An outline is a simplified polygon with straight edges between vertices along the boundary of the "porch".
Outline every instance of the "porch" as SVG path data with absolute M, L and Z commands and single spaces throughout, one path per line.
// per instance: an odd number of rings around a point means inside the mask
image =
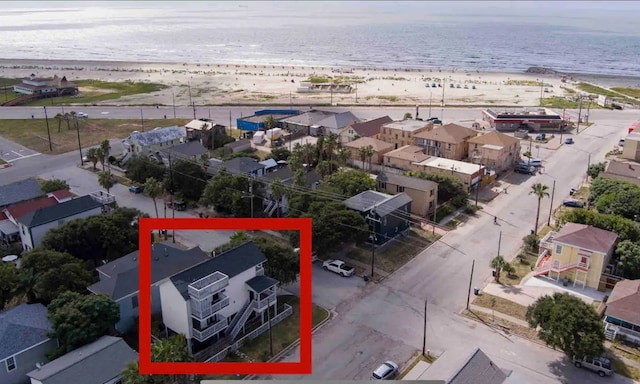
M 590 287 L 577 287 L 571 284 L 565 285 L 563 280 L 559 280 L 542 276 L 533 276 L 523 281 L 522 285 L 527 286 L 545 288 L 549 289 L 549 295 L 555 292 L 568 293 L 577 297 L 590 304 L 595 301 L 602 302 L 605 296 L 610 295 L 611 291 L 610 290 L 602 291 L 598 291 L 597 289 Z
M 608 340 L 623 339 L 630 342 L 640 345 L 640 325 L 633 324 L 616 318 L 611 316 L 605 316 L 604 322 L 605 326 L 605 335 Z

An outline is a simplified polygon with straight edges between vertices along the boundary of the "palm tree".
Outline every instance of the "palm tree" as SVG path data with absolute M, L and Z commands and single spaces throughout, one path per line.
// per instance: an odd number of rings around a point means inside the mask
M 347 148 L 340 146 L 337 152 L 337 157 L 340 164 L 344 166 L 349 158 L 351 154 L 350 150 Z
M 163 190 L 162 183 L 158 181 L 153 177 L 146 178 L 144 185 L 144 192 L 153 200 L 156 216 L 158 219 L 159 215 L 157 205 L 157 198 L 162 194 Z
M 107 157 L 111 154 L 110 153 L 111 147 L 109 142 L 110 141 L 105 139 L 101 142 L 100 147 L 104 153 L 106 158 Z
M 91 149 L 87 150 L 86 155 L 87 159 L 93 163 L 93 169 L 96 170 L 96 165 L 99 159 L 98 157 L 97 148 L 89 148 Z
M 497 256 L 491 260 L 490 266 L 495 269 L 496 274 L 495 277 L 495 281 L 499 283 L 500 281 L 500 273 L 503 269 L 506 263 L 503 257 L 499 255 Z
M 102 148 L 103 147 L 97 147 L 96 150 L 96 157 L 97 159 L 101 164 L 103 171 L 105 171 L 105 165 L 106 155 Z
M 280 217 L 280 204 L 282 197 L 286 195 L 286 190 L 284 186 L 279 178 L 276 178 L 272 183 L 270 187 L 271 191 L 271 194 L 276 203 L 276 207 L 277 217 Z
M 539 219 L 541 201 L 544 197 L 548 197 L 550 196 L 548 192 L 549 187 L 541 183 L 535 183 L 531 188 L 529 192 L 530 196 L 532 194 L 536 196 L 538 200 L 537 211 L 535 226 L 534 231 L 534 235 L 538 235 L 537 234 Z
M 270 129 L 277 127 L 278 123 L 278 121 L 272 116 L 274 115 L 269 115 L 263 122 L 264 126 L 267 130 Z
M 313 155 L 315 151 L 315 146 L 310 143 L 306 143 L 301 147 L 302 151 L 302 156 L 303 160 L 307 160 L 306 161 L 307 166 L 310 166 L 314 161 L 314 157 Z
M 374 149 L 372 145 L 367 145 L 367 147 L 365 147 L 367 158 L 368 156 L 369 162 L 369 172 L 371 172 L 371 164 L 372 158 L 375 153 Z
M 103 171 L 99 173 L 98 178 L 99 183 L 102 187 L 106 189 L 107 193 L 109 193 L 111 186 L 112 188 L 115 184 L 115 180 L 114 182 L 113 175 L 108 171 Z
M 365 163 L 367 156 L 367 148 L 365 147 L 361 147 L 358 149 L 358 153 L 360 158 L 362 162 L 362 168 L 363 170 L 366 169 Z

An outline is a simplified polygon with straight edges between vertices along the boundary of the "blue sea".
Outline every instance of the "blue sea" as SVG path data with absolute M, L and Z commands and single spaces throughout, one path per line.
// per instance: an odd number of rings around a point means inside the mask
M 321 66 L 478 70 L 501 72 L 521 72 L 532 66 L 548 67 L 561 72 L 640 77 L 640 29 L 637 22 L 640 6 L 638 2 L 564 2 L 502 1 L 498 2 L 432 1 L 399 2 L 313 1 L 282 2 L 272 1 L 235 2 L 0 2 L 0 59 L 44 59 L 94 61 L 107 61 L 314 65 Z

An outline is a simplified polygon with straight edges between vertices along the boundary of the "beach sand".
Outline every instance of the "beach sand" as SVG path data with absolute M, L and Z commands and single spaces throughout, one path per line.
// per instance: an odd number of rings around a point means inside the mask
M 175 100 L 175 105 L 188 105 L 192 102 L 197 105 L 243 104 L 248 105 L 329 105 L 418 105 L 440 107 L 443 99 L 445 106 L 461 106 L 465 105 L 535 107 L 540 105 L 540 97 L 567 96 L 572 92 L 565 89 L 577 90 L 570 79 L 563 83 L 561 74 L 501 73 L 442 70 L 434 69 L 418 70 L 349 68 L 340 68 L 344 73 L 337 73 L 334 68 L 323 67 L 268 65 L 150 63 L 95 61 L 33 60 L 0 59 L 0 78 L 21 78 L 34 74 L 40 77 L 66 76 L 68 80 L 91 79 L 109 81 L 139 81 L 166 84 L 168 88 L 154 93 L 126 96 L 118 99 L 98 102 L 102 105 L 133 105 L 156 104 L 171 105 Z M 340 78 L 344 84 L 357 79 L 350 93 L 298 93 L 301 82 L 312 77 Z M 629 85 L 633 86 L 639 80 L 630 78 Z M 586 80 L 597 80 L 597 75 L 590 78 L 582 77 Z

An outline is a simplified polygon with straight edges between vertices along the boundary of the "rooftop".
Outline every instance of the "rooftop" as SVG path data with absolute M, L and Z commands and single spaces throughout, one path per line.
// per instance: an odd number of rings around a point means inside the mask
M 47 334 L 51 329 L 51 324 L 47 317 L 47 309 L 43 304 L 23 304 L 11 309 L 0 312 L 0 361 L 19 352 L 29 348 L 48 339 Z
M 20 202 L 37 198 L 38 197 L 44 195 L 39 184 L 35 178 L 29 178 L 0 186 L 0 207 L 8 206 Z
M 260 169 L 262 169 L 266 167 L 257 160 L 253 158 L 247 157 L 237 157 L 232 159 L 228 160 L 223 163 L 223 166 L 232 173 L 234 171 L 242 173 L 250 173 Z
M 215 122 L 199 120 L 193 120 L 188 123 L 185 126 L 186 129 L 197 130 L 208 130 L 212 128 L 217 125 L 222 126 L 223 125 L 217 124 Z
M 382 126 L 388 128 L 411 132 L 428 128 L 429 126 L 433 126 L 433 123 L 419 120 L 409 119 L 405 119 L 407 120 L 397 121 L 385 124 Z
M 497 366 L 482 350 L 476 348 L 469 354 L 464 352 L 469 348 L 458 347 L 447 351 L 434 362 L 417 380 L 442 380 L 447 384 L 502 384 L 507 380 L 508 374 Z
M 343 147 L 354 148 L 358 149 L 371 145 L 376 152 L 382 152 L 380 151 L 390 150 L 394 148 L 394 143 L 387 143 L 381 140 L 376 139 L 372 137 L 361 137 L 353 141 L 343 144 Z
M 393 120 L 388 116 L 384 116 L 371 120 L 352 124 L 351 127 L 359 136 L 364 137 L 368 137 L 373 136 L 379 133 L 382 126 L 385 124 L 393 122 Z
M 169 126 L 171 127 L 157 128 L 149 131 L 141 132 L 135 132 L 130 135 L 130 139 L 137 141 L 139 145 L 144 146 L 158 145 L 158 144 L 172 141 L 178 141 L 186 136 L 186 129 L 176 126 Z
M 625 161 L 620 161 L 612 159 L 608 163 L 604 174 L 612 178 L 617 176 L 623 178 L 628 179 L 636 184 L 640 185 L 640 164 L 635 162 Z
M 600 253 L 605 254 L 613 247 L 618 237 L 616 233 L 588 225 L 573 223 L 566 223 L 554 237 L 554 242 L 559 242 L 564 244 L 581 248 Z
M 606 309 L 605 314 L 612 316 L 620 320 L 626 321 L 640 326 L 640 311 L 637 309 L 640 308 L 640 279 L 636 280 L 624 280 L 617 283 L 612 291 L 606 304 Z
M 257 276 L 245 282 L 253 291 L 257 293 L 261 293 L 274 286 L 278 284 L 279 281 L 267 276 L 262 275 L 261 276 Z
M 30 228 L 38 226 L 72 216 L 81 213 L 98 208 L 103 206 L 103 204 L 97 201 L 92 197 L 87 195 L 54 205 L 41 208 L 26 214 L 18 219 L 19 222 Z
M 460 143 L 469 138 L 476 136 L 479 132 L 475 130 L 455 124 L 447 124 L 440 127 L 435 127 L 433 130 L 420 132 L 415 135 L 416 138 L 431 140 L 448 143 Z
M 66 384 L 70 383 L 97 384 L 107 383 L 122 372 L 130 362 L 138 361 L 138 354 L 129 347 L 123 339 L 111 336 L 103 336 L 97 340 L 72 351 L 28 373 L 27 376 L 43 384 Z
M 16 204 L 6 208 L 7 212 L 16 220 L 18 220 L 22 217 L 39 209 L 53 206 L 58 204 L 58 200 L 54 197 L 42 197 L 37 199 Z
M 439 157 L 431 157 L 420 162 L 416 162 L 415 165 L 420 166 L 427 167 L 431 167 L 439 169 L 453 171 L 464 174 L 471 175 L 475 174 L 481 169 L 479 165 L 456 160 L 443 158 Z
M 418 146 L 410 145 L 406 145 L 395 150 L 385 153 L 384 156 L 386 156 L 397 159 L 406 160 L 413 162 L 419 162 L 429 158 L 430 156 L 424 153 L 424 148 Z
M 346 111 L 329 116 L 322 120 L 316 123 L 315 125 L 332 129 L 340 129 L 356 122 L 361 121 L 352 112 Z
M 282 120 L 283 122 L 308 126 L 312 126 L 326 118 L 335 114 L 336 112 L 316 110 L 313 110 Z
M 423 191 L 429 191 L 437 188 L 439 184 L 433 181 L 414 177 L 406 176 L 392 173 L 388 173 L 380 172 L 376 179 L 377 181 L 382 182 L 388 183 L 416 190 Z
M 291 114 L 261 114 L 259 115 L 254 115 L 245 117 L 240 119 L 240 120 L 249 122 L 258 123 L 262 123 L 270 117 L 272 117 L 276 120 L 281 120 L 283 119 L 291 116 Z
M 519 139 L 496 131 L 493 131 L 488 133 L 479 135 L 468 140 L 469 143 L 502 146 L 507 147 L 515 143 L 519 143 Z
M 375 191 L 367 190 L 344 201 L 345 204 L 348 208 L 365 213 L 374 210 L 380 217 L 384 217 L 411 202 L 412 200 L 408 195 L 403 192 L 395 195 L 391 195 Z

